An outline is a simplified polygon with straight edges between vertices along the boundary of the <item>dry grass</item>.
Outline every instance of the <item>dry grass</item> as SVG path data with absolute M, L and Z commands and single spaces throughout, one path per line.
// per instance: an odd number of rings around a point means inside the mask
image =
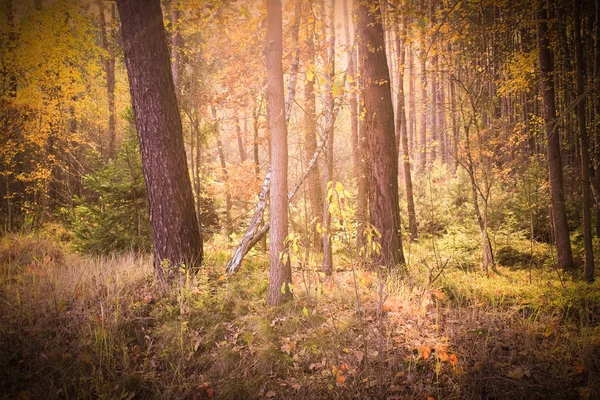
M 294 270 L 294 301 L 279 308 L 266 308 L 264 301 L 267 284 L 267 261 L 259 254 L 246 260 L 242 273 L 227 278 L 221 274 L 226 253 L 208 247 L 206 266 L 197 276 L 183 276 L 168 293 L 155 288 L 148 256 L 131 254 L 93 259 L 73 254 L 51 240 L 29 236 L 7 237 L 0 244 L 0 314 L 0 392 L 4 398 L 221 398 L 225 399 L 266 398 L 461 399 L 600 398 L 600 327 L 600 287 L 572 281 L 546 267 L 526 268 L 500 267 L 498 276 L 489 278 L 463 267 L 468 256 L 455 257 L 433 282 L 447 255 L 436 253 L 429 242 L 412 246 L 409 270 L 382 276 L 343 264 L 332 279 L 325 279 L 314 266 Z

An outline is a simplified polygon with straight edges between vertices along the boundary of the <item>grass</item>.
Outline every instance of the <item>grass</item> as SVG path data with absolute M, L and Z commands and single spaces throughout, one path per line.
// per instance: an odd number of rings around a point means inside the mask
M 0 243 L 0 398 L 221 399 L 264 398 L 304 399 L 308 398 L 439 399 L 600 398 L 600 284 L 588 285 L 564 276 L 551 266 L 551 249 L 538 243 L 535 257 L 524 257 L 527 241 L 495 244 L 504 248 L 497 274 L 489 278 L 476 271 L 478 252 L 469 246 L 476 240 L 463 232 L 410 245 L 410 264 L 405 271 L 381 275 L 345 264 L 328 280 L 311 264 L 294 270 L 294 301 L 277 308 L 265 307 L 268 260 L 257 251 L 244 262 L 242 273 L 229 277 L 222 274 L 227 253 L 208 243 L 205 265 L 199 274 L 182 276 L 171 289 L 164 291 L 154 284 L 150 257 L 139 253 L 92 258 L 74 254 L 61 244 L 42 236 L 26 235 L 5 236 Z

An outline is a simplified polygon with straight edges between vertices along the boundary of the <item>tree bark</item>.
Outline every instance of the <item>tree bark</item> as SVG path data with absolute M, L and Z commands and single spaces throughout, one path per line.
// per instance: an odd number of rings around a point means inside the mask
M 108 107 L 108 143 L 106 155 L 107 159 L 113 159 L 116 155 L 116 128 L 115 105 L 115 59 L 114 55 L 111 51 L 109 46 L 103 0 L 98 1 L 100 19 L 102 46 L 107 54 L 104 58 L 104 67 L 106 76 Z M 113 20 L 115 19 L 115 7 L 114 3 L 110 3 L 110 13 Z
M 288 208 L 287 189 L 288 155 L 282 60 L 282 9 L 281 0 L 267 0 L 266 64 L 267 68 L 267 101 L 271 139 L 271 169 L 272 177 L 270 193 L 270 219 L 271 223 L 270 236 L 270 262 L 269 285 L 267 297 L 267 305 L 278 305 L 291 299 L 291 292 L 289 286 L 291 282 L 291 269 L 286 239 L 288 235 Z
M 583 204 L 583 232 L 585 256 L 584 277 L 587 283 L 591 283 L 594 279 L 594 258 L 592 242 L 592 226 L 591 203 L 590 176 L 590 162 L 588 137 L 586 127 L 586 113 L 584 89 L 584 71 L 585 67 L 584 62 L 583 47 L 581 29 L 581 14 L 582 0 L 573 0 L 574 12 L 574 33 L 575 47 L 576 69 L 577 114 L 580 144 Z
M 314 33 L 314 19 L 312 24 L 308 23 L 309 29 L 307 29 L 307 68 L 310 68 L 307 74 L 304 85 L 304 123 L 305 145 L 305 159 L 307 163 L 315 152 L 317 148 L 317 138 L 316 107 L 314 65 L 315 51 L 313 31 Z M 313 243 L 320 252 L 322 248 L 321 235 L 317 232 L 316 225 L 322 223 L 323 195 L 320 179 L 319 165 L 317 163 L 307 177 L 308 192 L 311 212 L 311 227 Z
M 180 116 L 178 109 L 161 9 L 159 0 L 117 0 L 121 20 L 125 59 L 130 85 L 147 194 L 154 247 L 154 266 L 157 277 L 160 281 L 168 281 L 180 265 L 193 266 L 200 264 L 203 256 L 201 235 L 198 228 L 184 146 Z
M 546 0 L 538 0 L 537 23 L 538 58 L 541 74 L 541 85 L 547 143 L 547 153 L 549 172 L 553 224 L 558 256 L 558 264 L 562 269 L 569 270 L 574 269 L 569 233 L 569 228 L 566 213 L 563 179 L 563 175 L 559 136 L 557 124 L 553 75 L 554 70 L 552 56 L 549 43 L 547 22 L 548 16 Z
M 335 6 L 335 0 L 331 0 L 329 13 L 330 28 L 331 29 L 328 46 L 328 57 L 326 69 L 326 81 L 325 116 L 327 135 L 326 152 L 325 150 L 326 160 L 324 193 L 327 198 L 330 184 L 334 179 L 333 174 L 333 155 L 334 133 L 334 124 L 335 120 L 334 111 L 334 104 L 333 87 L 335 76 L 335 22 L 334 18 Z M 327 275 L 331 275 L 333 271 L 333 261 L 331 237 L 331 216 L 328 201 L 323 201 L 323 232 L 322 236 L 323 254 L 323 261 L 322 270 Z
M 404 263 L 400 230 L 400 221 L 398 195 L 398 158 L 395 150 L 394 117 L 389 78 L 381 20 L 381 12 L 377 2 L 362 2 L 358 5 L 357 16 L 358 44 L 361 57 L 360 67 L 364 98 L 369 152 L 369 165 L 370 193 L 369 197 L 371 222 L 381 235 L 373 239 L 382 246 L 380 253 L 372 255 L 375 267 L 383 266 L 389 267 Z
M 398 52 L 398 73 L 396 126 L 397 136 L 400 137 L 405 186 L 407 199 L 407 205 L 409 221 L 410 240 L 416 241 L 418 236 L 415 207 L 414 202 L 411 168 L 408 145 L 408 137 L 407 122 L 405 104 L 404 81 L 404 73 L 406 49 L 402 42 L 400 36 L 396 36 L 396 41 Z M 404 24 L 403 37 L 406 37 L 406 24 Z

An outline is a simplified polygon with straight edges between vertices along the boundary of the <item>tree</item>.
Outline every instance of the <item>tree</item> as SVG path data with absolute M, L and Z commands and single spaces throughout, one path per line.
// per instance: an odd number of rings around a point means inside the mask
M 161 281 L 167 281 L 181 264 L 193 266 L 203 262 L 202 238 L 198 228 L 190 180 L 188 172 L 181 125 L 162 16 L 159 0 L 119 0 L 117 4 L 121 20 L 125 59 L 129 81 L 146 187 L 154 248 L 154 267 L 157 278 Z
M 358 6 L 357 15 L 358 47 L 360 62 L 360 69 L 365 111 L 365 119 L 368 141 L 370 193 L 369 198 L 369 206 L 371 223 L 382 236 L 375 239 L 381 246 L 380 253 L 372 255 L 375 266 L 393 266 L 404 262 L 400 232 L 400 221 L 398 191 L 398 156 L 396 150 L 394 128 L 394 115 L 391 96 L 389 72 L 386 58 L 380 7 L 376 1 L 361 1 Z
M 287 131 L 285 115 L 282 56 L 282 9 L 281 0 L 267 0 L 267 19 L 266 52 L 267 82 L 267 103 L 271 136 L 271 168 L 270 209 L 270 262 L 269 287 L 266 301 L 270 305 L 278 305 L 292 298 L 289 286 L 291 282 L 291 268 L 286 241 L 288 234 L 288 211 L 287 180 L 288 164 Z
M 569 233 L 569 229 L 566 212 L 563 179 L 563 171 L 560 148 L 560 142 L 557 122 L 553 74 L 554 70 L 552 56 L 549 43 L 547 22 L 548 16 L 547 5 L 544 0 L 538 0 L 537 9 L 537 28 L 538 60 L 540 68 L 542 97 L 544 113 L 545 128 L 547 139 L 547 153 L 550 185 L 553 225 L 558 255 L 558 265 L 565 270 L 574 269 Z
M 583 57 L 583 47 L 581 31 L 581 8 L 584 3 L 580 0 L 573 0 L 574 11 L 574 28 L 576 71 L 577 111 L 580 145 L 583 200 L 582 198 L 583 218 L 583 229 L 585 256 L 585 262 L 584 273 L 586 282 L 592 282 L 594 279 L 594 258 L 592 242 L 591 190 L 590 189 L 590 162 L 588 138 L 586 127 L 586 112 L 584 92 L 584 73 L 585 67 Z
M 405 21 L 401 39 L 400 35 L 396 36 L 396 41 L 398 52 L 398 74 L 396 124 L 397 137 L 400 141 L 401 146 L 397 150 L 402 152 L 402 158 L 407 204 L 409 223 L 410 239 L 414 241 L 418 239 L 418 234 L 414 201 L 410 159 L 409 155 L 408 134 L 406 113 L 405 104 L 404 81 L 405 56 L 406 52 L 405 46 L 406 36 L 406 21 Z

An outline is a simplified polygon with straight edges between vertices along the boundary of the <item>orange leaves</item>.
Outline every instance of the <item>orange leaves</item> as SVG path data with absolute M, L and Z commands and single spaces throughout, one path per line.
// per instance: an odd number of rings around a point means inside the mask
M 425 345 L 424 345 L 419 348 L 419 354 L 424 360 L 428 359 L 431 353 L 431 349 L 429 346 Z
M 447 362 L 454 366 L 458 365 L 458 356 L 454 353 L 448 353 L 448 345 L 444 344 L 437 344 L 433 349 L 427 345 L 423 345 L 417 349 L 418 353 L 418 356 L 424 360 L 426 360 L 431 356 L 432 352 L 435 352 L 435 357 L 438 361 L 442 363 Z
M 344 385 L 347 379 L 348 374 L 349 370 L 349 365 L 346 363 L 344 363 L 339 366 L 340 367 L 332 366 L 332 373 L 334 374 L 336 381 L 336 385 L 339 387 Z

